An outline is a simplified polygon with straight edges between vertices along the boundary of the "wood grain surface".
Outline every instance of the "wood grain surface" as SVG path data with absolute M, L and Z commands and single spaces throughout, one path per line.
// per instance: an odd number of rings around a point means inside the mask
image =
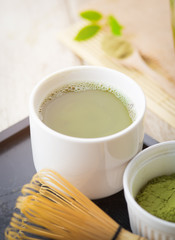
M 0 0 L 1 5 L 0 12 L 0 32 L 1 30 L 0 45 L 1 51 L 0 60 L 0 132 L 28 116 L 28 107 L 29 97 L 34 86 L 46 75 L 63 68 L 76 65 L 91 64 L 90 62 L 84 62 L 84 59 L 79 57 L 69 48 L 59 41 L 59 37 L 62 32 L 80 20 L 78 16 L 78 12 L 83 9 L 92 8 L 117 15 L 121 22 L 125 27 L 125 34 L 131 37 L 132 41 L 143 54 L 149 58 L 149 55 L 159 63 L 159 71 L 167 78 L 159 83 L 173 99 L 174 94 L 175 68 L 175 58 L 169 23 L 169 9 L 168 0 L 162 0 L 161 2 L 157 0 L 110 0 L 106 1 L 102 0 L 95 1 L 85 0 L 53 0 L 49 1 L 45 0 L 12 0 Z M 146 113 L 145 122 L 145 133 L 159 141 L 163 141 L 175 139 L 175 129 L 155 112 L 148 108 Z M 136 16 L 140 21 L 135 21 Z
M 67 48 L 62 45 L 58 42 L 58 34 L 75 21 L 77 16 L 77 6 L 83 4 L 84 0 L 79 1 L 63 0 L 24 0 L 26 1 L 20 0 L 6 1 L 0 0 L 0 30 L 1 34 L 0 39 L 0 47 L 1 51 L 0 58 L 0 132 L 28 116 L 28 107 L 29 97 L 34 86 L 44 77 L 48 74 L 63 68 L 75 65 L 79 65 L 83 62 L 77 57 Z

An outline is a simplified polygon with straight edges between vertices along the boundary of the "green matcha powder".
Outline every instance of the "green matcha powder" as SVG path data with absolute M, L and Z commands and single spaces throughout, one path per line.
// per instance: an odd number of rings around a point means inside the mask
M 165 175 L 158 177 L 155 178 L 149 181 L 139 192 L 136 197 L 136 200 L 140 206 L 153 215 L 160 218 L 171 222 L 175 222 L 175 173 L 171 175 Z

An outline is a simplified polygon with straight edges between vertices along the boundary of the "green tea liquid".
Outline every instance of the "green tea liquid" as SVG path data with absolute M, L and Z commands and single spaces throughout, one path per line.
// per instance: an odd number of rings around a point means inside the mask
M 112 92 L 105 91 L 97 89 L 90 90 L 74 91 L 68 91 L 56 97 L 50 97 L 51 100 L 46 99 L 45 103 L 42 105 L 41 110 L 42 121 L 49 127 L 54 130 L 60 133 L 70 136 L 82 138 L 95 138 L 107 136 L 118 132 L 124 129 L 130 125 L 132 121 L 127 108 L 120 99 L 115 96 Z

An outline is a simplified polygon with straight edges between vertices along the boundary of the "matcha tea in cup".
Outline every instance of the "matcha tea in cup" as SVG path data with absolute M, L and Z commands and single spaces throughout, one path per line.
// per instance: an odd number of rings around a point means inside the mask
M 126 99 L 117 91 L 105 85 L 101 84 L 95 84 L 92 82 L 83 82 L 78 83 L 73 83 L 65 85 L 61 89 L 57 89 L 53 92 L 49 94 L 41 105 L 40 110 L 40 118 L 47 126 L 56 131 L 63 134 L 74 137 L 85 138 L 95 138 L 102 137 L 114 134 L 126 128 L 133 122 L 135 117 L 134 110 L 130 102 Z
M 139 86 L 131 79 L 118 71 L 102 67 L 80 66 L 62 70 L 52 74 L 40 82 L 35 88 L 32 93 L 30 101 L 30 123 L 33 158 L 35 166 L 37 171 L 43 168 L 50 168 L 56 170 L 81 191 L 90 198 L 94 199 L 108 196 L 122 189 L 122 178 L 124 170 L 127 164 L 142 148 L 144 132 L 143 124 L 145 109 L 145 98 L 143 93 Z

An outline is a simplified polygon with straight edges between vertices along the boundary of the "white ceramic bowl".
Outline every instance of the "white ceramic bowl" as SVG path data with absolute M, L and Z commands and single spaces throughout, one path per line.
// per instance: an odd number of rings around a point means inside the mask
M 151 240 L 175 240 L 175 223 L 169 222 L 156 217 L 152 215 L 143 209 L 135 200 L 137 194 L 141 187 L 142 187 L 150 180 L 155 177 L 167 174 L 175 173 L 175 141 L 166 141 L 168 142 L 159 143 L 147 148 L 138 154 L 128 165 L 124 173 L 123 183 L 124 187 L 124 192 L 127 203 L 128 209 L 131 228 L 134 233 L 146 237 Z

